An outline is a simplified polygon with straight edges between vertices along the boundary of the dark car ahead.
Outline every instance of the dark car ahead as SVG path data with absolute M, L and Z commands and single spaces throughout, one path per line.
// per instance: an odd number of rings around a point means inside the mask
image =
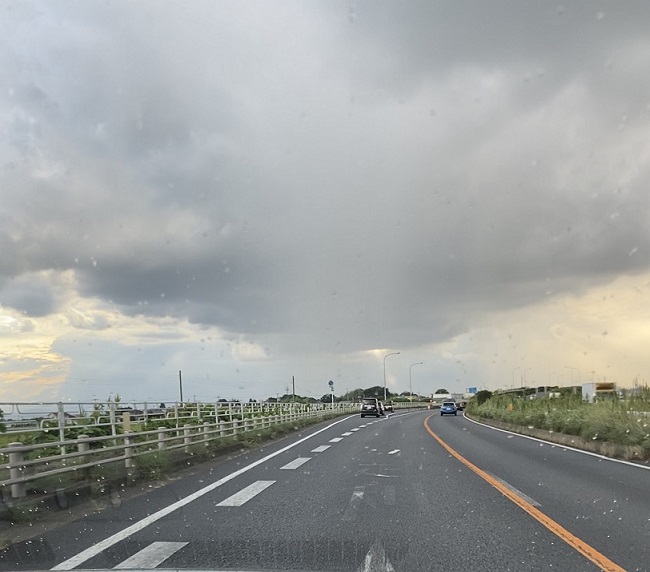
M 457 414 L 457 408 L 455 402 L 451 401 L 446 401 L 442 403 L 440 411 L 440 415 L 452 414 L 456 416 Z
M 378 417 L 384 415 L 384 411 L 382 406 L 380 402 L 375 398 L 364 398 L 361 405 L 361 417 L 369 416 L 367 415 Z

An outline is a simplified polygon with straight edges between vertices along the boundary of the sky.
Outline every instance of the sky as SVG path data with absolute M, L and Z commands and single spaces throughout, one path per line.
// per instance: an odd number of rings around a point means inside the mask
M 390 1 L 58 1 L 0 0 L 0 401 L 99 401 L 118 394 L 126 401 L 173 401 L 179 399 L 179 371 L 186 399 L 261 399 L 290 392 L 321 398 L 334 380 L 334 393 L 386 383 L 389 390 L 427 395 L 443 387 L 452 392 L 608 380 L 627 388 L 650 379 L 650 43 L 648 2 Z

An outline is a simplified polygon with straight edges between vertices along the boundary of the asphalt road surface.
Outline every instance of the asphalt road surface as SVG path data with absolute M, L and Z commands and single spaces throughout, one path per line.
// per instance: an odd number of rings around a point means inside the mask
M 55 528 L 32 541 L 18 542 L 0 552 L 0 570 L 160 569 L 356 571 L 361 572 L 460 570 L 493 571 L 559 570 L 563 571 L 650 570 L 650 472 L 647 468 L 612 461 L 478 425 L 460 415 L 441 417 L 435 410 L 393 414 L 378 420 L 353 416 L 318 425 L 234 459 L 207 464 L 186 478 Z

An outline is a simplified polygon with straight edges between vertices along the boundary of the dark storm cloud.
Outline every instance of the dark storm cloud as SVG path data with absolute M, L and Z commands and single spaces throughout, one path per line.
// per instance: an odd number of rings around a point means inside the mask
M 182 3 L 56 3 L 8 4 L 2 55 L 3 162 L 0 215 L 1 270 L 6 278 L 49 269 L 74 270 L 82 294 L 112 301 L 127 314 L 168 315 L 240 333 L 275 336 L 287 347 L 339 351 L 443 341 L 470 329 L 492 312 L 521 307 L 562 292 L 578 293 L 622 274 L 648 271 L 648 161 L 637 150 L 644 142 L 650 86 L 642 54 L 650 55 L 645 37 L 646 4 L 572 3 L 563 8 L 545 3 L 450 2 L 294 4 L 193 3 L 191 11 Z M 56 310 L 56 297 L 16 290 L 6 279 L 0 302 L 35 316 Z
M 33 317 L 40 317 L 48 315 L 58 309 L 51 281 L 45 276 L 27 275 L 0 281 L 0 306 L 14 308 L 26 316 Z

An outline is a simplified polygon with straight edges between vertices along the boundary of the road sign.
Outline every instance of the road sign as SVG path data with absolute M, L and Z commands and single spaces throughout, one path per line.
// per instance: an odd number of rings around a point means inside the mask
M 334 384 L 335 383 L 331 380 L 328 382 L 329 386 L 333 386 Z

